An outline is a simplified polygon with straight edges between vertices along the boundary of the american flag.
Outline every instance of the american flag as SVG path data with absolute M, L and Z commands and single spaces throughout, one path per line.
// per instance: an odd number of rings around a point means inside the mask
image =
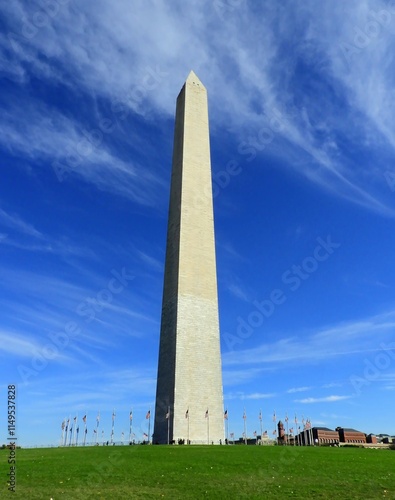
M 234 437 L 234 433 L 232 433 L 234 432 L 230 433 L 230 437 L 233 438 Z
M 273 418 L 273 422 L 276 422 L 276 414 L 274 410 Z
M 255 430 L 253 434 L 255 438 L 257 436 L 257 432 Z
M 84 415 L 83 419 L 82 419 L 84 423 L 86 423 L 87 417 L 88 416 Z
M 228 410 L 225 410 L 224 415 L 224 419 L 226 419 L 227 421 L 228 417 Z
M 207 408 L 205 415 L 205 418 L 208 418 L 209 414 L 209 412 Z
M 146 415 L 146 419 L 150 419 L 150 410 L 149 410 Z
M 132 420 L 133 416 L 132 411 L 130 411 L 130 420 Z
M 63 431 L 65 427 L 65 421 L 63 421 L 61 427 Z
M 189 418 L 189 410 L 188 408 L 185 414 L 185 418 Z
M 114 420 L 116 416 L 115 411 L 114 409 L 112 415 L 112 420 Z
M 148 434 L 144 432 L 144 434 L 143 432 L 144 437 L 148 437 Z
M 245 421 L 247 418 L 245 410 L 244 409 L 243 418 Z
M 277 431 L 275 430 L 273 430 L 273 435 L 276 435 L 277 433 Z
M 262 421 L 262 414 L 260 410 L 259 416 L 259 420 Z
M 294 427 L 290 428 L 290 434 L 293 434 L 293 428 Z
M 166 419 L 169 419 L 170 415 L 170 414 L 168 411 L 165 416 Z
M 288 416 L 286 413 L 285 422 L 288 422 L 289 418 L 288 420 Z

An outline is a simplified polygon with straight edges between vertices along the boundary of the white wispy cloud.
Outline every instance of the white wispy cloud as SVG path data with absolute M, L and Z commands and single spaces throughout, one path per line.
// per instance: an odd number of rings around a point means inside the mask
M 362 320 L 344 323 L 325 328 L 318 332 L 307 335 L 282 338 L 272 343 L 264 343 L 252 348 L 223 353 L 223 364 L 227 367 L 241 365 L 251 366 L 255 364 L 275 365 L 280 366 L 284 363 L 304 364 L 308 362 L 315 363 L 319 360 L 334 357 L 350 356 L 354 354 L 382 352 L 383 348 L 380 343 L 388 339 L 392 340 L 392 333 L 395 326 L 395 311 L 386 313 Z
M 260 392 L 252 393 L 250 394 L 239 391 L 235 392 L 230 392 L 225 394 L 224 396 L 225 400 L 252 400 L 269 399 L 274 397 L 277 395 L 274 393 L 258 393 Z
M 304 386 L 306 387 L 300 387 L 288 389 L 286 392 L 290 394 L 301 392 L 304 392 L 312 389 L 312 387 Z
M 248 297 L 244 290 L 239 286 L 233 283 L 228 286 L 228 288 L 229 292 L 233 295 L 239 299 L 243 301 L 248 301 Z
M 322 385 L 322 388 L 328 388 L 341 387 L 344 385 L 341 383 L 337 382 L 333 382 L 331 383 L 330 383 Z
M 7 354 L 11 354 L 16 356 L 25 357 L 33 357 L 31 356 L 40 349 L 40 344 L 34 340 L 24 337 L 13 332 L 1 331 L 0 334 L 0 350 Z
M 33 358 L 42 352 L 45 344 L 38 339 L 33 339 L 29 336 L 24 335 L 20 332 L 13 331 L 1 330 L 0 333 L 0 351 L 7 355 L 12 355 L 21 358 Z M 58 362 L 70 362 L 71 358 L 63 353 L 59 352 L 52 358 Z
M 40 239 L 43 236 L 41 232 L 36 229 L 33 225 L 25 221 L 19 216 L 16 214 L 12 214 L 7 212 L 0 207 L 0 223 L 19 232 L 32 237 Z
M 262 368 L 251 368 L 240 370 L 234 368 L 228 369 L 223 369 L 223 382 L 225 387 L 243 384 L 254 379 L 262 374 Z
M 221 23 L 215 2 L 179 2 L 149 1 L 139 4 L 138 15 L 122 0 L 111 6 L 100 0 L 95 2 L 88 1 L 74 9 L 71 4 L 63 5 L 50 24 L 14 50 L 6 33 L 0 37 L 0 47 L 7 49 L 8 63 L 20 80 L 29 72 L 48 81 L 66 82 L 71 92 L 81 89 L 94 98 L 123 101 L 128 108 L 150 120 L 162 116 L 172 116 L 174 112 L 174 89 L 180 88 L 192 64 L 210 90 L 213 130 L 225 125 L 240 142 L 257 135 L 267 123 L 265 116 L 291 109 L 297 112 L 285 113 L 282 129 L 276 133 L 276 139 L 264 153 L 280 157 L 285 167 L 294 169 L 305 178 L 336 195 L 386 215 L 394 215 L 394 208 L 383 175 L 388 166 L 384 161 L 376 161 L 374 167 L 363 162 L 355 164 L 342 144 L 346 138 L 350 143 L 374 148 L 377 143 L 392 155 L 395 144 L 395 116 L 392 96 L 394 55 L 392 49 L 393 13 L 388 27 L 382 29 L 378 40 L 372 40 L 348 62 L 340 46 L 342 42 L 353 42 L 356 27 L 363 27 L 371 18 L 370 11 L 384 9 L 381 1 L 351 0 L 346 7 L 325 1 L 319 10 L 313 0 L 305 1 L 303 9 L 289 2 L 286 6 L 270 0 L 263 2 L 257 12 L 250 10 L 246 1 L 226 10 L 226 23 Z M 81 125 L 64 116 L 44 109 L 35 113 L 27 109 L 29 129 L 16 122 L 14 112 L 5 113 L 1 129 L 4 144 L 26 156 L 34 154 L 56 157 L 55 151 L 75 151 L 81 136 Z M 114 190 L 147 204 L 151 198 L 143 191 L 154 181 L 140 165 L 127 163 L 103 146 L 100 153 L 95 152 L 74 172 L 100 188 Z M 10 31 L 21 34 L 21 19 L 34 15 L 34 7 L 17 0 L 4 8 Z M 302 94 L 295 84 L 298 67 L 303 61 L 313 74 L 308 93 Z
M 10 108 L 3 113 L 0 122 L 0 128 L 3 138 L 3 144 L 10 152 L 27 157 L 30 161 L 42 162 L 48 164 L 54 179 L 65 182 L 70 178 L 76 177 L 92 183 L 102 190 L 109 190 L 131 198 L 140 203 L 149 205 L 154 202 L 158 181 L 153 173 L 139 165 L 134 161 L 125 161 L 110 149 L 108 141 L 118 134 L 116 130 L 112 133 L 102 134 L 102 139 L 94 143 L 87 138 L 89 131 L 84 130 L 84 125 L 75 118 L 67 117 L 60 112 L 42 103 L 38 104 L 30 101 L 25 103 L 23 117 L 10 103 Z
M 276 394 L 268 393 L 262 393 L 256 392 L 258 393 L 254 393 L 245 395 L 243 399 L 250 399 L 254 400 L 265 399 L 273 398 L 275 395 Z
M 313 397 L 296 400 L 293 401 L 299 403 L 305 404 L 316 403 L 318 403 L 335 402 L 344 400 L 352 398 L 349 396 L 331 395 L 331 396 L 322 397 L 314 398 Z

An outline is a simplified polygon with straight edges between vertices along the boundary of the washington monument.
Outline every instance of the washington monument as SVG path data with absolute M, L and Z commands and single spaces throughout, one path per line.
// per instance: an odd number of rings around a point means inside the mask
M 167 241 L 162 311 L 153 443 L 163 444 L 181 439 L 194 444 L 218 443 L 224 440 L 224 414 L 218 307 L 210 154 L 207 91 L 196 75 L 191 71 L 177 98 Z

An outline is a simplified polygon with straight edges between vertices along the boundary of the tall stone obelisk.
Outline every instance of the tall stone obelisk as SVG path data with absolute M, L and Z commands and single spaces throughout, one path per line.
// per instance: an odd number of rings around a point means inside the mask
M 163 296 L 154 431 L 153 442 L 161 444 L 181 439 L 196 444 L 218 443 L 224 440 L 223 396 L 218 307 L 211 172 L 207 93 L 205 88 L 196 75 L 191 71 L 177 99 L 166 257 Z

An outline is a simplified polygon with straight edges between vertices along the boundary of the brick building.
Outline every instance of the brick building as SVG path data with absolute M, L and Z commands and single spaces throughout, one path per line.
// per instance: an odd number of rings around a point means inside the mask
M 338 432 L 325 427 L 314 427 L 309 429 L 306 429 L 301 432 L 295 437 L 295 441 L 296 445 L 302 446 L 319 445 L 334 445 L 339 443 L 339 436 Z
M 363 444 L 367 442 L 365 434 L 361 432 L 354 429 L 348 428 L 343 428 L 339 427 L 335 429 L 337 430 L 339 434 L 339 439 L 341 443 L 359 444 Z
M 337 431 L 324 427 L 313 427 L 313 436 L 315 444 L 324 445 L 333 445 L 339 443 L 339 435 Z
M 377 444 L 378 442 L 377 437 L 375 435 L 371 434 L 370 434 L 366 436 L 366 442 L 370 444 Z

